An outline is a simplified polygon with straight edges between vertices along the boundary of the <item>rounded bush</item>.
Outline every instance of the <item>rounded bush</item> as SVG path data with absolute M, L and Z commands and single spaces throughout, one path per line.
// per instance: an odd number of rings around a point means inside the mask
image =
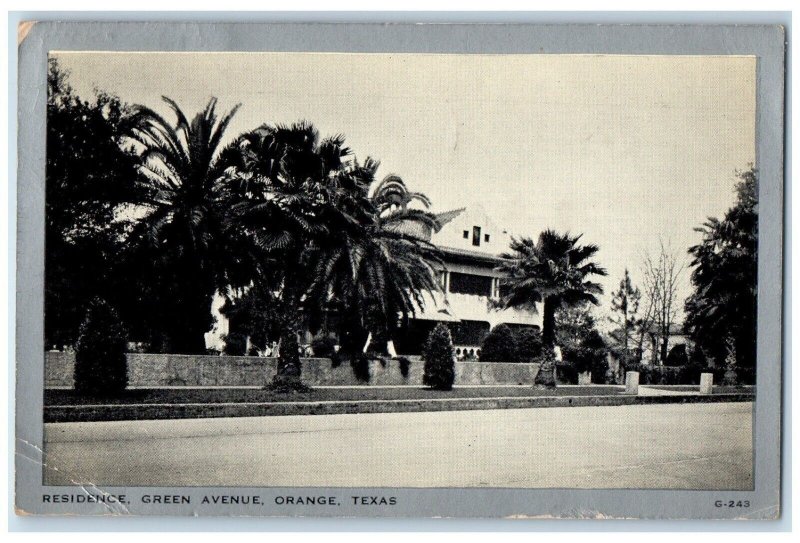
M 247 346 L 247 337 L 245 334 L 237 332 L 233 332 L 224 336 L 224 345 L 223 352 L 225 355 L 236 356 L 243 356 L 246 354 Z
M 103 299 L 95 299 L 90 303 L 84 320 L 80 328 L 76 348 L 74 377 L 76 391 L 93 395 L 112 395 L 120 393 L 126 388 L 128 383 L 126 351 L 127 341 L 127 333 L 116 312 Z
M 429 336 L 423 351 L 424 366 L 423 383 L 436 390 L 451 390 L 454 382 L 455 369 L 454 365 L 455 353 L 449 329 L 444 324 L 438 323 Z
M 679 344 L 672 347 L 669 352 L 665 364 L 667 366 L 685 366 L 689 364 L 689 360 L 685 344 Z
M 521 362 L 531 362 L 542 356 L 542 341 L 541 332 L 535 328 L 521 328 L 516 334 L 516 341 L 518 360 Z
M 337 343 L 336 339 L 330 336 L 321 336 L 314 338 L 311 342 L 311 348 L 315 357 L 324 358 L 331 358 L 335 353 L 335 346 Z
M 516 362 L 519 358 L 516 339 L 514 334 L 510 327 L 504 324 L 499 324 L 492 329 L 483 341 L 480 358 L 481 362 Z

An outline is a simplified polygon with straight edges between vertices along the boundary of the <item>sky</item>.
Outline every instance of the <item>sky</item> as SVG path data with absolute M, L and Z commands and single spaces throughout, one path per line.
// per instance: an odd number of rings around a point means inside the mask
M 188 116 L 202 109 L 212 95 L 218 98 L 220 110 L 242 104 L 227 133 L 229 139 L 261 124 L 309 120 L 325 135 L 342 134 L 358 159 L 370 156 L 380 161 L 378 180 L 391 172 L 402 177 L 410 189 L 428 194 L 436 211 L 479 205 L 501 226 L 518 236 L 537 236 L 545 227 L 583 235 L 582 242 L 600 245 L 597 261 L 608 270 L 600 313 L 607 313 L 611 296 L 627 266 L 635 283 L 641 284 L 643 256 L 658 251 L 660 239 L 684 257 L 687 248 L 701 239 L 693 230 L 709 216 L 721 216 L 735 201 L 736 172 L 755 162 L 755 57 L 738 56 L 520 55 L 455 55 L 295 53 L 128 53 L 52 52 L 70 73 L 69 81 L 78 94 L 89 97 L 95 89 L 116 94 L 126 102 L 144 104 L 168 115 L 162 94 L 176 100 Z M 682 279 L 681 298 L 691 293 L 688 270 Z

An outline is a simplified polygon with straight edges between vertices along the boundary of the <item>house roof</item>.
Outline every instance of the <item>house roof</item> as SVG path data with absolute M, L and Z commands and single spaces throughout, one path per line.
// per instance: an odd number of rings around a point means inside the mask
M 465 211 L 465 207 L 439 213 L 435 215 L 438 220 L 440 224 L 440 229 L 455 218 Z
M 478 260 L 489 264 L 493 267 L 498 265 L 505 260 L 499 256 L 498 256 L 476 251 L 472 251 L 467 249 L 456 248 L 445 246 L 438 246 L 438 247 L 446 257 L 448 256 L 465 259 L 468 261 L 473 261 Z

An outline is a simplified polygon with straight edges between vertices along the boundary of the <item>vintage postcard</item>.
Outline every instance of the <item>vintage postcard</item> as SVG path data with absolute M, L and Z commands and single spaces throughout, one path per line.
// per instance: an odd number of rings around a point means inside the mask
M 779 26 L 227 25 L 36 23 L 20 28 L 16 503 L 19 514 L 732 519 L 774 519 L 780 516 L 784 32 Z

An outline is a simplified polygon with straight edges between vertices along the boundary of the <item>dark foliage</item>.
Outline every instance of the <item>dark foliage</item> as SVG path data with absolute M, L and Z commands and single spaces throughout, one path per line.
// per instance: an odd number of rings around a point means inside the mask
M 271 259 L 270 269 L 277 270 L 274 288 L 280 303 L 282 345 L 286 335 L 296 335 L 300 322 L 301 304 L 312 330 L 317 329 L 326 310 L 335 303 L 353 318 L 352 328 L 361 328 L 351 338 L 343 334 L 343 345 L 350 352 L 356 352 L 355 337 L 369 331 L 380 344 L 398 313 L 410 307 L 415 297 L 433 281 L 433 273 L 425 255 L 418 249 L 421 243 L 383 226 L 383 222 L 395 220 L 393 215 L 384 216 L 368 191 L 379 163 L 369 158 L 362 164 L 353 158 L 341 135 L 321 139 L 317 130 L 309 123 L 303 122 L 292 125 L 264 125 L 239 137 L 223 154 L 227 167 L 223 194 L 229 210 L 227 216 L 248 238 L 257 250 Z M 281 353 L 278 378 L 286 381 L 291 378 L 299 382 L 301 372 L 299 359 L 289 353 Z
M 689 360 L 685 343 L 673 346 L 668 355 L 666 360 L 665 365 L 670 366 L 685 366 L 689 364 Z
M 480 358 L 481 362 L 518 362 L 519 356 L 516 337 L 510 327 L 504 324 L 501 324 L 494 327 L 485 338 L 482 344 Z
M 48 65 L 46 188 L 45 201 L 45 342 L 47 346 L 73 345 L 90 301 L 96 296 L 111 301 L 118 307 L 129 289 L 123 288 L 129 277 L 120 256 L 124 224 L 115 220 L 115 210 L 132 195 L 135 176 L 134 159 L 121 145 L 124 123 L 129 112 L 126 106 L 116 97 L 101 93 L 87 101 L 76 95 L 68 82 L 68 75 L 60 69 L 56 60 L 50 58 Z
M 243 356 L 246 354 L 247 344 L 247 336 L 240 332 L 232 332 L 224 336 L 224 344 L 223 353 L 232 356 Z
M 603 293 L 601 285 L 588 279 L 592 276 L 606 276 L 606 270 L 590 260 L 600 250 L 595 244 L 579 245 L 580 236 L 573 236 L 568 233 L 560 234 L 552 230 L 543 231 L 535 242 L 532 238 L 512 239 L 510 252 L 503 255 L 505 262 L 497 268 L 508 278 L 503 282 L 508 291 L 500 300 L 501 307 L 519 307 L 537 310 L 536 304 L 543 304 L 543 321 L 542 340 L 544 346 L 552 348 L 555 344 L 555 317 L 557 309 L 586 303 L 599 304 L 597 296 Z
M 639 380 L 640 384 L 687 385 L 699 385 L 701 373 L 713 373 L 715 384 L 724 384 L 726 368 L 722 367 L 709 368 L 693 365 L 670 367 L 672 366 L 656 366 L 641 364 L 632 364 L 627 371 L 637 371 L 640 375 Z M 755 368 L 743 368 L 739 367 L 735 369 L 738 384 L 751 385 L 755 384 Z
M 335 345 L 337 344 L 337 340 L 331 336 L 319 336 L 311 340 L 311 347 L 315 357 L 326 358 L 332 357 L 335 353 Z
M 219 195 L 223 164 L 220 158 L 221 141 L 238 106 L 218 117 L 215 97 L 190 120 L 173 100 L 163 97 L 175 120 L 168 120 L 151 108 L 141 105 L 135 106 L 126 135 L 138 151 L 138 191 L 134 203 L 144 216 L 136 222 L 129 236 L 128 246 L 139 266 L 137 270 L 144 292 L 145 314 L 157 336 L 154 342 L 161 351 L 183 353 L 205 353 L 205 335 L 213 323 L 210 309 L 214 293 L 232 284 L 241 286 L 243 281 L 235 267 L 244 267 L 243 251 L 236 250 L 240 233 L 225 221 Z
M 581 373 L 589 371 L 592 375 L 592 382 L 601 383 L 605 383 L 608 366 L 607 357 L 608 349 L 603 339 L 597 330 L 591 329 L 580 341 L 577 345 L 562 347 L 562 356 L 564 360 L 575 368 L 577 372 Z
M 353 373 L 357 380 L 365 383 L 369 382 L 371 377 L 370 372 L 370 358 L 364 353 L 359 353 L 350 358 L 350 363 Z
M 407 379 L 409 375 L 410 365 L 410 360 L 405 357 L 401 356 L 396 359 L 399 365 L 401 376 L 405 379 Z
M 557 382 L 560 384 L 565 384 L 578 385 L 578 371 L 574 365 L 567 363 L 558 363 L 556 366 L 556 372 Z
M 436 390 L 452 390 L 455 374 L 455 353 L 449 329 L 440 322 L 432 331 L 426 343 L 423 354 L 424 366 L 423 383 Z
M 228 320 L 230 328 L 239 332 L 250 338 L 251 345 L 259 350 L 264 350 L 268 344 L 279 339 L 281 319 L 280 304 L 265 282 L 258 280 L 241 296 L 227 299 L 220 311 Z
M 542 353 L 542 342 L 541 333 L 538 329 L 532 328 L 521 328 L 515 332 L 517 351 L 517 359 L 521 362 L 532 362 L 541 357 Z
M 756 359 L 757 257 L 758 216 L 757 195 L 759 173 L 754 169 L 739 173 L 740 183 L 736 186 L 737 198 L 736 204 L 728 210 L 722 220 L 711 218 L 697 231 L 703 234 L 703 242 L 688 249 L 693 258 L 691 281 L 696 290 L 687 300 L 685 306 L 686 315 L 685 328 L 698 347 L 719 366 L 724 365 L 728 351 L 726 342 L 730 336 L 734 341 L 737 366 L 754 368 Z
M 121 393 L 127 386 L 127 362 L 125 352 L 127 341 L 126 332 L 116 312 L 102 299 L 97 298 L 90 303 L 84 320 L 81 326 L 76 347 L 76 360 L 74 374 L 76 391 L 93 395 L 111 396 Z
M 322 358 L 330 358 L 332 363 L 332 367 L 335 368 L 341 364 L 341 358 L 335 347 L 338 343 L 335 337 L 329 336 L 320 336 L 313 339 L 311 343 L 311 348 L 314 356 Z

